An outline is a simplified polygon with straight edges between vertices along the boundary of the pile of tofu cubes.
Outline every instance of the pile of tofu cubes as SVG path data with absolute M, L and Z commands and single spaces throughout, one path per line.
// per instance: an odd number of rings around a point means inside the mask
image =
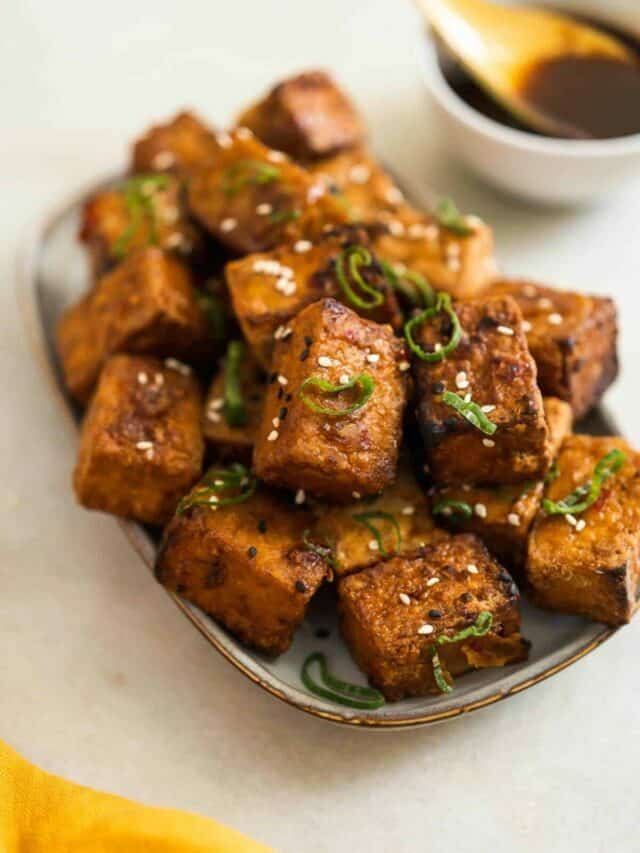
M 438 691 L 433 649 L 448 680 L 472 669 L 525 660 L 529 645 L 520 632 L 519 587 L 538 605 L 616 625 L 629 621 L 638 600 L 640 458 L 621 438 L 573 434 L 573 425 L 593 407 L 616 376 L 616 311 L 612 300 L 496 276 L 491 229 L 475 216 L 448 218 L 415 209 L 370 152 L 361 116 L 327 73 L 312 70 L 284 81 L 240 115 L 232 129 L 215 131 L 190 112 L 154 127 L 134 145 L 130 175 L 87 200 L 80 235 L 90 257 L 92 286 L 58 323 L 58 353 L 68 393 L 86 409 L 73 481 L 82 505 L 164 529 L 155 569 L 160 582 L 211 615 L 244 643 L 270 656 L 286 652 L 312 598 L 323 584 L 333 584 L 344 641 L 369 680 L 391 701 Z M 584 511 L 550 514 L 543 507 L 588 490 L 599 462 L 615 449 L 621 462 Z M 405 339 L 404 324 L 422 309 L 418 281 L 447 296 L 450 311 L 431 310 Z M 490 631 L 466 630 L 491 613 Z

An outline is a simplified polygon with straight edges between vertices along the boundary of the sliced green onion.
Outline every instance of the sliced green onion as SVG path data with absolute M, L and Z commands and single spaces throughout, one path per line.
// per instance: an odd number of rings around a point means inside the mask
M 453 308 L 450 295 L 440 292 L 437 296 L 436 303 L 411 319 L 404 325 L 404 333 L 408 344 L 413 353 L 423 361 L 432 363 L 441 361 L 457 348 L 462 337 L 462 329 L 457 315 Z M 427 352 L 413 339 L 413 329 L 441 313 L 447 314 L 452 324 L 452 332 L 448 341 L 437 350 Z
M 432 507 L 432 515 L 442 514 L 448 516 L 456 513 L 462 516 L 465 520 L 471 518 L 473 514 L 473 509 L 469 504 L 463 501 L 451 499 L 445 499 L 438 502 Z
M 436 646 L 433 646 L 430 650 L 435 682 L 440 691 L 444 693 L 452 693 L 453 687 L 449 682 L 446 677 L 443 670 L 438 651 Z
M 460 236 L 468 236 L 474 233 L 474 229 L 467 223 L 454 202 L 451 198 L 444 197 L 439 200 L 436 206 L 435 213 L 435 217 L 439 225 L 453 233 Z
M 157 244 L 158 239 L 155 203 L 153 195 L 158 191 L 166 189 L 169 184 L 169 177 L 164 174 L 146 174 L 132 177 L 123 183 L 119 188 L 123 194 L 130 222 L 113 244 L 112 251 L 115 256 L 121 258 L 126 254 L 134 237 L 142 225 L 145 217 L 149 226 L 149 242 L 153 245 Z
M 381 693 L 373 688 L 344 681 L 333 676 L 329 671 L 326 656 L 317 652 L 309 655 L 303 663 L 301 673 L 301 680 L 310 692 L 334 702 L 358 709 L 370 710 L 377 709 L 386 703 Z M 317 663 L 319 667 L 322 685 L 315 681 L 310 671 L 311 667 Z
M 406 270 L 401 273 L 396 270 L 393 265 L 386 261 L 380 259 L 379 263 L 387 279 L 393 288 L 399 292 L 410 304 L 417 308 L 423 308 L 434 307 L 436 300 L 436 292 L 423 275 L 411 270 Z
M 217 295 L 205 290 L 197 291 L 196 299 L 201 311 L 205 315 L 213 340 L 220 341 L 226 337 L 226 324 L 227 314 L 222 301 Z
M 544 479 L 545 486 L 555 481 L 559 477 L 560 473 L 557 461 L 553 461 Z
M 248 416 L 242 390 L 242 381 L 241 377 L 243 360 L 245 355 L 245 344 L 239 340 L 230 341 L 227 349 L 224 370 L 224 399 L 223 414 L 228 425 L 232 427 L 241 427 L 247 423 Z
M 369 374 L 363 373 L 342 384 L 334 384 L 319 377 L 309 377 L 302 384 L 299 392 L 299 396 L 303 403 L 314 412 L 335 417 L 344 416 L 352 413 L 363 407 L 372 395 L 375 385 L 374 379 Z M 360 394 L 357 400 L 351 405 L 342 409 L 333 408 L 319 405 L 305 394 L 305 388 L 315 388 L 328 395 L 334 395 L 353 388 L 360 386 Z
M 470 423 L 476 428 L 486 435 L 493 435 L 497 429 L 497 425 L 489 419 L 478 404 L 472 401 L 466 401 L 457 394 L 453 392 L 445 391 L 442 396 L 442 401 L 455 410 Z
M 300 211 L 293 209 L 288 210 L 273 211 L 268 218 L 270 224 L 284 224 L 299 219 L 301 215 Z
M 392 555 L 385 549 L 381 533 L 371 520 L 378 519 L 386 521 L 392 525 L 396 536 L 396 545 L 392 553 L 397 555 L 402 543 L 402 534 L 397 519 L 392 514 L 382 511 L 370 511 L 362 513 L 355 514 L 351 516 L 355 521 L 365 526 L 373 535 L 378 546 L 378 550 L 381 555 L 386 558 Z
M 380 306 L 384 300 L 384 294 L 370 285 L 363 277 L 361 273 L 361 268 L 372 264 L 372 256 L 368 249 L 359 245 L 354 245 L 342 250 L 335 261 L 336 276 L 347 300 L 352 305 L 361 309 L 370 309 Z M 359 289 L 360 293 L 356 292 L 351 283 L 350 278 Z
M 323 545 L 313 542 L 310 538 L 311 532 L 308 528 L 303 531 L 303 542 L 308 550 L 325 560 L 332 569 L 337 570 L 341 567 L 336 557 L 332 548 L 328 545 Z
M 600 495 L 603 483 L 617 472 L 627 460 L 626 454 L 618 449 L 614 449 L 601 458 L 595 467 L 592 477 L 584 484 L 576 489 L 565 498 L 557 502 L 545 498 L 542 504 L 544 512 L 548 515 L 565 514 L 579 514 L 583 512 L 595 503 Z
M 473 624 L 451 636 L 441 635 L 430 649 L 435 681 L 438 688 L 444 693 L 448 693 L 452 691 L 453 687 L 446 678 L 437 650 L 437 646 L 449 643 L 456 643 L 471 637 L 480 637 L 486 635 L 491 628 L 493 622 L 493 618 L 491 613 L 487 611 L 481 611 L 476 618 Z
M 176 510 L 176 515 L 182 515 L 190 508 L 200 506 L 208 506 L 213 509 L 242 503 L 251 497 L 256 489 L 257 481 L 242 464 L 235 463 L 228 469 L 209 469 L 202 480 L 200 485 L 191 493 L 182 498 Z M 228 497 L 222 496 L 229 492 L 236 492 Z
M 230 197 L 235 195 L 243 188 L 248 185 L 263 186 L 279 179 L 281 174 L 280 169 L 274 165 L 257 160 L 248 159 L 239 161 L 230 166 L 224 173 L 221 187 L 224 194 Z

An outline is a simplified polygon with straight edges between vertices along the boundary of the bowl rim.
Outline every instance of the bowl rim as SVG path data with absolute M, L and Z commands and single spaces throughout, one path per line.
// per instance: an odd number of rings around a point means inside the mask
M 629 158 L 640 154 L 640 133 L 603 140 L 573 140 L 545 137 L 504 125 L 484 115 L 465 102 L 448 84 L 439 63 L 434 39 L 427 30 L 423 35 L 423 43 L 420 49 L 420 63 L 424 82 L 432 95 L 443 109 L 461 124 L 471 128 L 475 132 L 494 141 L 526 154 L 550 155 L 571 160 L 593 160 Z

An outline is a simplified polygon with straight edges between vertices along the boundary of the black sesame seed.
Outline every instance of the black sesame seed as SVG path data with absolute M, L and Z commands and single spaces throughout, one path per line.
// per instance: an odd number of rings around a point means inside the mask
M 304 341 L 307 346 L 308 347 L 312 345 L 313 341 L 312 337 L 311 337 L 307 335 L 307 336 L 304 337 Z
M 307 591 L 307 587 L 305 583 L 301 580 L 296 580 L 295 584 L 295 588 L 297 592 L 304 593 Z
M 279 410 L 279 414 L 278 416 L 281 421 L 286 419 L 286 418 L 288 411 L 287 407 L 283 407 Z
M 445 387 L 446 387 L 444 383 L 440 381 L 432 383 L 431 390 L 433 394 L 441 394 L 445 391 Z
M 443 613 L 441 610 L 436 609 L 432 609 L 428 611 L 428 616 L 435 619 L 440 618 L 442 617 Z
M 292 400 L 292 396 L 294 396 L 290 393 L 286 393 L 284 398 L 285 400 L 285 402 L 289 402 Z
M 310 354 L 310 350 L 309 348 L 305 348 L 300 354 L 299 359 L 302 363 L 303 362 L 308 358 Z
M 274 384 L 277 379 L 278 374 L 274 372 L 273 372 L 268 375 L 268 384 Z
M 277 396 L 278 399 L 282 399 L 284 395 L 284 390 L 283 386 L 279 386 Z
M 314 633 L 315 637 L 319 639 L 326 639 L 330 637 L 331 633 L 329 629 L 323 627 L 319 627 Z
M 247 554 L 250 559 L 252 559 L 256 556 L 257 552 L 257 548 L 253 546 L 250 546 L 247 551 Z
M 262 519 L 260 519 L 257 526 L 260 533 L 266 533 L 267 529 L 267 524 L 266 520 Z

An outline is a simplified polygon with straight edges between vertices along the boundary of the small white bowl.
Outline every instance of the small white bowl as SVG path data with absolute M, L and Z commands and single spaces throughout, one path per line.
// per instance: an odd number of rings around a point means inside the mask
M 549 138 L 510 128 L 486 117 L 463 101 L 451 88 L 444 77 L 439 64 L 434 43 L 426 38 L 422 62 L 424 78 L 451 150 L 468 166 L 481 177 L 505 191 L 537 202 L 549 204 L 575 204 L 595 199 L 640 176 L 640 134 L 615 139 L 576 141 Z M 640 21 L 639 0 L 610 0 L 605 4 L 600 3 L 566 0 L 562 2 L 544 2 L 547 6 L 586 15 L 640 36 Z

